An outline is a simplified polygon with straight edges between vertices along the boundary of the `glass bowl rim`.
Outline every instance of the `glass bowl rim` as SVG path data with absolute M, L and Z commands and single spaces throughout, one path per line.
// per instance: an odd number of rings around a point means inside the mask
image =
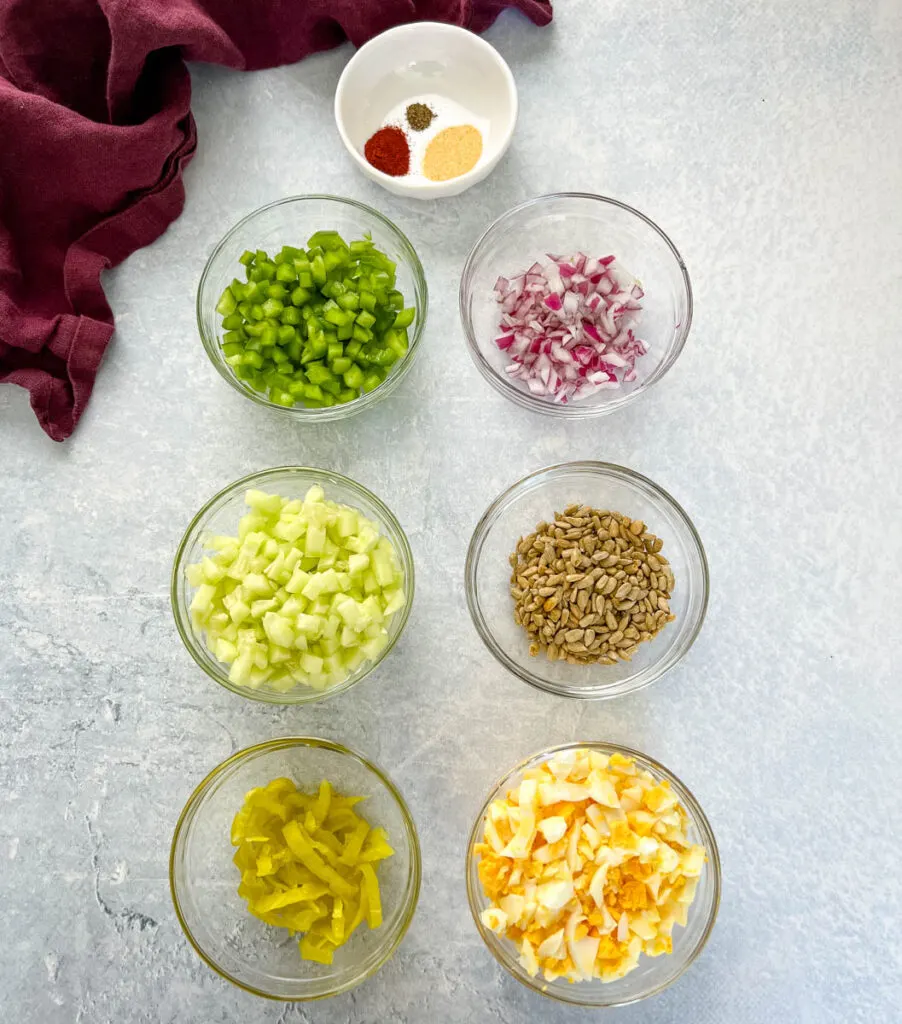
M 694 303 L 691 282 L 685 262 L 671 239 L 656 222 L 634 207 L 615 198 L 593 193 L 568 191 L 543 194 L 520 203 L 500 215 L 486 228 L 471 249 L 461 274 L 458 296 L 460 316 L 470 356 L 483 378 L 498 392 L 521 407 L 552 417 L 582 419 L 610 414 L 627 405 L 667 374 L 683 350 L 692 326 Z M 546 401 L 528 392 L 523 392 L 497 371 L 484 356 L 478 343 L 467 300 L 467 284 L 477 258 L 490 236 L 509 220 L 527 209 L 558 199 L 592 200 L 624 211 L 635 216 L 653 230 L 669 249 L 679 269 L 686 295 L 687 315 L 679 327 L 677 337 L 663 361 L 648 377 L 638 382 L 633 389 L 598 405 L 590 406 L 579 403 L 565 405 Z
M 229 229 L 216 245 L 205 263 L 197 288 L 195 303 L 196 324 L 205 353 L 221 377 L 238 393 L 257 404 L 295 417 L 300 420 L 327 422 L 343 418 L 370 407 L 390 394 L 407 374 L 418 350 L 428 314 L 428 285 L 424 269 L 417 253 L 407 236 L 394 222 L 372 206 L 351 198 L 322 193 L 311 193 L 284 197 L 260 206 L 244 216 Z M 252 389 L 246 389 L 219 357 L 219 346 L 215 337 L 210 337 L 204 324 L 204 309 L 202 303 L 204 289 L 216 259 L 240 229 L 264 213 L 284 205 L 303 203 L 309 201 L 324 201 L 338 203 L 363 212 L 381 222 L 396 238 L 409 263 L 413 277 L 422 290 L 422 310 L 417 306 L 417 315 L 407 353 L 379 386 L 348 403 L 320 409 L 296 405 L 290 407 L 280 406 Z
M 177 547 L 170 578 L 170 603 L 177 630 L 184 646 L 198 666 L 212 679 L 226 689 L 248 699 L 274 705 L 297 706 L 324 700 L 346 691 L 367 677 L 390 653 L 404 632 L 412 609 L 415 591 L 415 562 L 407 534 L 394 513 L 378 496 L 354 479 L 335 471 L 307 466 L 285 465 L 252 472 L 226 485 L 205 502 L 191 519 Z M 283 694 L 262 693 L 231 682 L 224 671 L 213 672 L 196 651 L 201 642 L 182 620 L 178 589 L 189 541 L 219 501 L 285 472 L 300 473 L 312 476 L 320 482 L 337 482 L 362 495 L 375 506 L 382 520 L 380 526 L 388 522 L 400 539 L 399 559 L 405 570 L 405 604 L 397 613 L 399 625 L 394 637 L 364 671 L 322 691 L 299 685 Z M 297 690 L 299 695 L 291 697 Z
M 356 987 L 377 973 L 394 954 L 407 932 L 414 917 L 419 898 L 422 878 L 421 853 L 418 832 L 411 812 L 398 788 L 384 770 L 372 760 L 353 748 L 325 738 L 312 736 L 286 736 L 263 741 L 237 751 L 215 767 L 197 784 L 180 812 L 170 845 L 169 872 L 170 896 L 182 931 L 197 955 L 218 975 L 246 992 L 279 1002 L 311 1002 L 333 997 Z M 402 913 L 398 933 L 369 970 L 331 991 L 310 996 L 279 996 L 239 981 L 222 968 L 202 949 L 184 918 L 178 894 L 175 867 L 177 846 L 183 830 L 193 820 L 213 782 L 231 767 L 257 753 L 304 747 L 316 747 L 354 758 L 379 779 L 388 790 L 400 811 L 407 831 L 410 857 L 407 885 L 407 904 Z
M 468 838 L 465 868 L 466 887 L 470 911 L 484 944 L 495 959 L 513 977 L 527 988 L 543 996 L 564 1004 L 596 1009 L 606 1009 L 629 1005 L 658 994 L 679 979 L 699 956 L 710 938 L 719 910 L 722 892 L 722 872 L 719 848 L 708 818 L 692 792 L 678 776 L 650 755 L 635 749 L 608 741 L 590 740 L 564 743 L 545 748 L 522 760 L 502 776 L 490 791 L 475 819 Z M 644 994 L 607 1003 L 592 1003 L 564 997 L 541 986 L 539 979 L 527 979 L 512 969 L 501 955 L 501 938 L 489 933 L 481 921 L 475 891 L 470 869 L 476 844 L 479 840 L 479 830 L 491 803 L 515 775 L 550 759 L 557 753 L 575 749 L 589 749 L 631 757 L 669 781 L 677 791 L 681 802 L 687 806 L 692 822 L 701 834 L 712 873 L 714 892 L 711 909 L 704 930 L 691 955 L 675 975 Z
M 646 476 L 624 466 L 596 460 L 578 460 L 549 466 L 528 474 L 505 489 L 492 501 L 475 526 L 467 551 L 465 566 L 465 594 L 470 617 L 482 641 L 496 660 L 522 681 L 540 690 L 576 700 L 598 700 L 611 699 L 638 691 L 658 680 L 682 660 L 695 642 L 705 621 L 710 594 L 710 575 L 706 553 L 700 537 L 692 521 L 682 506 L 669 492 Z M 478 598 L 477 572 L 488 533 L 499 517 L 516 499 L 530 490 L 530 486 L 563 476 L 574 471 L 587 471 L 593 475 L 605 477 L 612 476 L 629 484 L 649 491 L 663 502 L 684 526 L 697 553 L 700 572 L 701 603 L 696 621 L 677 649 L 675 656 L 660 658 L 646 679 L 625 686 L 629 679 L 618 684 L 578 690 L 568 684 L 553 683 L 513 661 L 497 642 L 484 614 Z

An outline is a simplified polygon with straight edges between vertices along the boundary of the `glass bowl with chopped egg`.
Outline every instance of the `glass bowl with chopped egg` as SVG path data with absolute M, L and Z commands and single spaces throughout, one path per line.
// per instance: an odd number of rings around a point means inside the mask
M 515 978 L 541 994 L 575 1005 L 601 1008 L 629 1004 L 661 991 L 683 974 L 701 952 L 713 928 L 720 901 L 721 871 L 716 840 L 700 805 L 682 782 L 660 763 L 638 751 L 604 742 L 580 742 L 549 748 L 516 765 L 494 788 L 476 819 L 468 844 L 466 873 L 468 897 L 476 926 L 491 953 Z
M 466 600 L 476 629 L 495 658 L 526 683 L 555 694 L 581 699 L 602 699 L 629 693 L 656 681 L 686 655 L 703 625 L 709 594 L 708 566 L 701 539 L 684 509 L 659 485 L 630 469 L 603 462 L 587 461 L 561 464 L 531 474 L 504 491 L 488 508 L 474 530 L 465 565 Z
M 170 889 L 178 919 L 194 951 L 218 974 L 249 993 L 284 1001 L 316 1000 L 346 992 L 377 972 L 390 958 L 402 940 L 415 912 L 421 880 L 420 849 L 415 825 L 403 797 L 383 770 L 363 755 L 329 739 L 290 737 L 264 742 L 234 754 L 203 779 L 189 799 L 176 825 L 170 855 Z
M 414 592 L 414 559 L 404 531 L 393 512 L 370 490 L 348 477 L 316 467 L 282 466 L 251 474 L 229 485 L 207 501 L 190 522 L 176 553 L 171 578 L 171 603 L 178 632 L 192 658 L 216 683 L 246 698 L 277 704 L 299 704 L 328 698 L 363 680 L 392 651 L 408 620 Z

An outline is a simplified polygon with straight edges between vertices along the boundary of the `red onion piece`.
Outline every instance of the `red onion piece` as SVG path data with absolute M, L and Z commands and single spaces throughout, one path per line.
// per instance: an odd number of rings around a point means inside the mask
M 633 333 L 641 314 L 644 291 L 636 279 L 617 265 L 613 254 L 597 258 L 579 252 L 571 257 L 547 253 L 548 263 L 536 262 L 526 271 L 510 277 L 498 276 L 494 291 L 501 310 L 497 348 L 507 352 L 512 361 L 504 368 L 510 379 L 521 380 L 530 393 L 563 404 L 588 398 L 602 390 L 618 388 L 637 379 L 636 361 L 649 351 L 647 344 Z

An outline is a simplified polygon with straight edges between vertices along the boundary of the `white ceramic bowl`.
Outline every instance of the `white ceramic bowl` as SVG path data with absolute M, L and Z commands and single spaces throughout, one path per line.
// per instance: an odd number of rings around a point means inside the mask
M 379 35 L 360 48 L 346 65 L 336 89 L 334 108 L 337 129 L 352 159 L 367 176 L 393 194 L 428 199 L 457 195 L 486 177 L 498 163 L 510 144 L 517 116 L 517 91 L 511 71 L 499 53 L 479 36 L 458 27 L 434 22 L 419 22 L 400 26 Z M 473 124 L 483 134 L 483 151 L 474 169 L 449 181 L 430 181 L 417 174 L 394 178 L 374 168 L 364 157 L 365 142 L 387 122 L 404 126 L 404 108 L 412 102 L 424 102 L 438 113 L 430 128 L 422 132 L 407 131 L 412 145 L 412 165 L 419 161 L 430 139 L 442 129 L 457 124 Z

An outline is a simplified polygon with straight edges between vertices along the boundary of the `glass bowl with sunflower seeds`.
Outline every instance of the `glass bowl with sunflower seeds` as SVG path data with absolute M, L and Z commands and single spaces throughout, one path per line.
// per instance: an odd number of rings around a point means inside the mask
M 703 625 L 709 594 L 708 565 L 701 539 L 683 507 L 659 485 L 630 469 L 602 462 L 584 461 L 552 466 L 527 476 L 500 494 L 482 516 L 471 539 L 466 562 L 466 599 L 476 629 L 495 658 L 526 683 L 549 692 L 581 699 L 602 699 L 632 692 L 660 678 L 687 653 Z

